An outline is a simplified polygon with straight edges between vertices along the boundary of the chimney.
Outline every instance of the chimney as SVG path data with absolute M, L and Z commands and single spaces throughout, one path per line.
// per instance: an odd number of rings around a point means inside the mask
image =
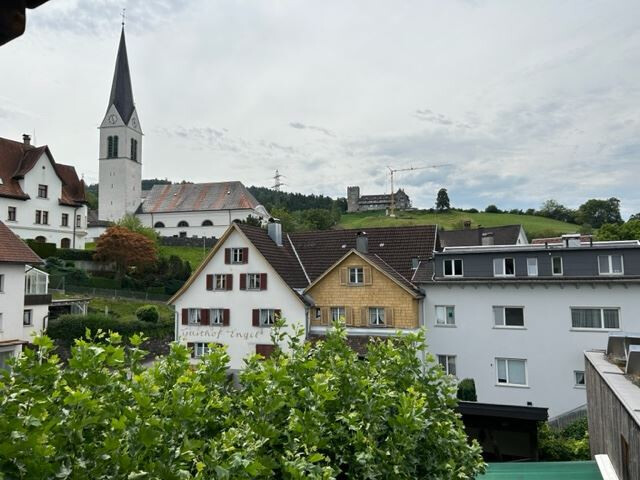
M 23 139 L 23 144 L 26 146 L 31 146 L 31 136 L 27 134 L 24 134 L 22 135 Z
M 581 236 L 578 232 L 578 234 L 568 234 L 562 235 L 562 238 L 566 247 L 580 247 L 581 245 Z
M 463 227 L 465 230 L 469 230 L 471 227 L 471 220 L 464 220 Z
M 484 246 L 494 245 L 494 234 L 490 232 L 482 234 L 481 243 Z
M 358 232 L 356 236 L 356 250 L 361 253 L 368 253 L 368 238 L 366 232 L 362 231 L 364 232 Z
M 279 220 L 274 218 L 270 218 L 267 227 L 267 232 L 269 236 L 274 242 L 277 246 L 281 247 L 283 246 L 282 233 L 282 226 L 279 222 Z

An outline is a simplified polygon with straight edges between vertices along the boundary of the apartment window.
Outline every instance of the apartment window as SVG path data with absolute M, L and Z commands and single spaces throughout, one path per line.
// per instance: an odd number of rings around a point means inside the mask
M 527 275 L 530 276 L 538 276 L 538 259 L 536 258 L 527 258 Z
M 247 275 L 248 277 L 248 289 L 251 290 L 261 290 L 261 274 L 255 273 L 251 273 Z
M 588 329 L 620 329 L 619 314 L 619 308 L 571 308 L 572 326 L 573 328 Z
M 231 251 L 231 257 L 232 263 L 234 263 L 239 264 L 244 263 L 244 249 L 242 248 L 232 248 Z
M 33 311 L 31 310 L 24 310 L 23 315 L 23 325 L 26 326 L 31 326 L 32 324 L 33 318 Z
M 40 210 L 36 210 L 35 213 L 35 223 L 37 224 L 41 224 L 42 222 L 42 211 Z
M 331 314 L 332 322 L 343 321 L 343 323 L 346 319 L 346 308 L 344 307 L 332 307 L 331 310 Z
M 3 293 L 4 291 L 4 278 L 5 278 L 4 274 L 0 274 L 0 293 Z
M 194 343 L 194 357 L 201 357 L 209 353 L 210 352 L 210 348 L 208 344 L 206 343 L 201 343 L 197 342 L 199 343 Z
M 527 386 L 526 365 L 526 360 L 522 359 L 518 359 L 496 358 L 497 374 L 497 384 Z
M 225 274 L 215 274 L 214 276 L 214 280 L 215 290 L 227 290 L 227 275 Z
M 322 320 L 322 309 L 320 308 L 315 308 L 315 320 L 319 322 Z
M 364 282 L 364 268 L 362 267 L 353 267 L 349 268 L 349 283 L 354 285 L 363 284 Z
M 582 387 L 586 386 L 585 385 L 585 372 L 583 371 L 574 371 L 574 376 L 575 386 Z
M 81 228 L 82 226 L 82 216 L 80 215 L 76 215 L 76 228 Z
M 555 275 L 562 275 L 563 273 L 563 266 L 562 257 L 558 256 L 554 256 L 551 260 L 552 264 L 552 274 Z
M 69 216 L 67 213 L 63 213 L 61 216 L 61 226 L 67 227 L 69 223 L 68 220 L 69 220 Z
M 8 213 L 7 220 L 10 221 L 16 221 L 16 211 L 17 213 L 16 207 L 10 206 L 8 208 Z
M 436 325 L 442 326 L 446 325 L 451 326 L 455 325 L 455 306 L 435 306 L 436 316 Z
M 600 255 L 598 257 L 599 275 L 618 275 L 623 274 L 623 260 L 622 255 Z
M 495 258 L 493 260 L 494 276 L 515 276 L 515 263 L 514 258 Z
M 223 325 L 224 321 L 224 309 L 210 309 L 210 324 L 213 325 Z
M 385 326 L 385 309 L 380 307 L 369 307 L 369 323 L 374 326 Z
M 0 369 L 8 369 L 9 367 L 8 362 L 13 356 L 12 352 L 10 351 L 0 351 Z
M 462 259 L 446 259 L 443 261 L 444 271 L 444 276 L 463 276 L 463 263 Z
M 276 310 L 272 309 L 260 309 L 259 313 L 260 317 L 260 326 L 270 326 L 275 324 L 276 316 Z
M 38 197 L 41 198 L 48 198 L 48 187 L 47 185 L 39 184 L 38 187 Z
M 456 376 L 456 355 L 437 355 L 438 362 L 443 368 L 446 374 Z
M 47 225 L 49 224 L 48 219 L 48 211 L 42 211 L 42 224 Z
M 519 307 L 493 306 L 494 314 L 494 325 L 497 327 L 524 327 L 524 307 Z
M 189 310 L 188 308 L 188 324 L 191 325 L 200 325 L 201 323 L 201 310 L 199 309 L 190 308 Z

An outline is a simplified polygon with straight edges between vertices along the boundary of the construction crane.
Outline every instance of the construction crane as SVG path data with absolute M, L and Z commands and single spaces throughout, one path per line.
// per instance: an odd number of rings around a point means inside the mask
M 419 170 L 431 168 L 438 168 L 440 167 L 451 166 L 451 164 L 441 164 L 437 165 L 433 165 L 413 167 L 395 169 L 389 166 L 387 166 L 390 173 L 390 177 L 391 197 L 390 196 L 391 203 L 389 213 L 389 217 L 395 217 L 395 203 L 394 180 L 394 174 L 397 172 L 402 172 L 406 171 Z
M 273 178 L 275 183 L 274 184 L 272 188 L 276 191 L 280 191 L 280 187 L 287 184 L 281 182 L 281 178 L 285 178 L 283 174 L 282 176 L 276 168 L 275 174 Z

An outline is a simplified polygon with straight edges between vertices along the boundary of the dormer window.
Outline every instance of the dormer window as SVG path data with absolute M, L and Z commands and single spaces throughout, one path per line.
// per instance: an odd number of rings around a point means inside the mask
M 515 276 L 515 263 L 514 258 L 494 258 L 493 261 L 494 276 Z
M 599 255 L 598 258 L 599 275 L 621 275 L 624 273 L 623 268 L 623 259 L 622 255 Z
M 443 271 L 445 277 L 450 276 L 463 276 L 463 259 L 445 259 L 443 262 Z
M 39 185 L 38 186 L 38 197 L 41 198 L 48 198 L 48 186 L 46 185 L 41 184 Z
M 562 257 L 558 256 L 555 256 L 551 258 L 552 268 L 552 275 L 558 276 L 563 275 L 563 266 Z

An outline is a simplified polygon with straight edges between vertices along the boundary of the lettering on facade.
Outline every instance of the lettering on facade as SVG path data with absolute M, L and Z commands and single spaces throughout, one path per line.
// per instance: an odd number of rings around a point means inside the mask
M 190 341 L 194 340 L 202 342 L 214 342 L 229 339 L 252 340 L 268 336 L 267 329 L 259 329 L 255 331 L 244 331 L 222 327 L 188 327 L 180 330 L 180 339 L 183 341 Z

